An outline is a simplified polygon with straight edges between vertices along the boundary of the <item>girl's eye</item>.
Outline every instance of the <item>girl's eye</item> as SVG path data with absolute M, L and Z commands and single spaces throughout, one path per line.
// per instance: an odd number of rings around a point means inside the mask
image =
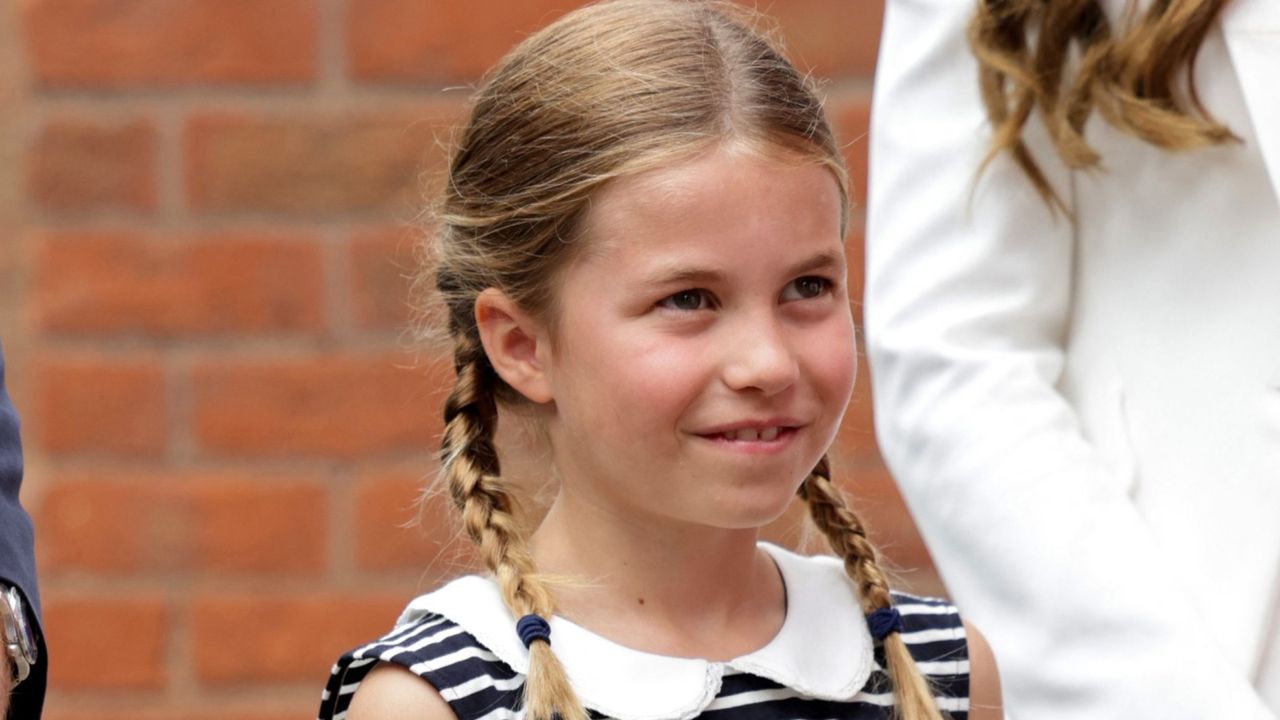
M 658 302 L 658 307 L 682 311 L 695 311 L 711 308 L 711 301 L 707 291 L 699 289 L 692 289 L 679 292 L 669 296 Z
M 782 300 L 813 299 L 831 290 L 832 282 L 825 278 L 816 276 L 805 276 L 792 281 L 783 292 Z

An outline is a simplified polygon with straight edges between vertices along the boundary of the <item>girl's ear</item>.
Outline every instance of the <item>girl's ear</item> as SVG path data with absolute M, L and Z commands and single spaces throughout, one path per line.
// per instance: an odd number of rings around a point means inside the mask
M 504 293 L 494 288 L 488 288 L 478 295 L 474 308 L 475 318 L 483 347 L 493 368 L 505 382 L 532 402 L 547 403 L 553 399 L 543 357 L 549 349 L 549 340 L 544 326 L 522 310 Z

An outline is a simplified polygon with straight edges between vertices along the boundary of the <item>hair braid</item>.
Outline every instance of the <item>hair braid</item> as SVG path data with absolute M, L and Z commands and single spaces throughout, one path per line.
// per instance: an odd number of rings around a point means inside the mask
M 498 419 L 495 390 L 498 381 L 479 342 L 472 333 L 455 331 L 455 367 L 458 379 L 444 404 L 444 429 L 442 443 L 442 471 L 452 498 L 461 515 L 464 529 L 495 577 L 506 604 L 516 618 L 532 613 L 549 619 L 555 609 L 551 593 L 537 576 L 534 560 L 527 547 L 514 512 L 515 501 L 501 481 L 498 456 L 493 441 Z M 529 666 L 525 687 L 525 709 L 528 720 L 585 720 L 587 715 L 570 686 L 566 673 L 546 641 L 534 639 L 529 648 Z
M 868 539 L 864 524 L 844 499 L 843 494 L 830 478 L 829 459 L 824 455 L 800 488 L 799 495 L 807 504 L 812 518 L 835 552 L 843 559 L 846 572 L 856 583 L 863 612 L 867 614 L 892 605 L 888 581 L 879 564 L 877 551 Z M 882 642 L 888 672 L 896 697 L 896 714 L 902 720 L 941 720 L 942 716 L 927 684 L 899 633 L 891 632 Z

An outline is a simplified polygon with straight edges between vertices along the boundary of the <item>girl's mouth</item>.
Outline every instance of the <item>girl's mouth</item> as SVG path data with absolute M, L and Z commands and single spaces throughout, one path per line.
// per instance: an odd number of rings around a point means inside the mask
M 710 436 L 714 438 L 722 438 L 727 441 L 756 441 L 771 442 L 776 440 L 780 434 L 792 429 L 784 426 L 772 426 L 764 429 L 748 428 L 729 431 Z

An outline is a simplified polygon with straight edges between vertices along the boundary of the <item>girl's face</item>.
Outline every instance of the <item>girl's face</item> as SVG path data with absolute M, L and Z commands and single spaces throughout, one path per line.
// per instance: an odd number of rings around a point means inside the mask
M 561 275 L 556 340 L 544 363 L 554 403 L 549 429 L 565 500 L 584 501 L 622 518 L 725 528 L 758 527 L 778 517 L 833 439 L 852 391 L 856 365 L 854 330 L 848 301 L 838 186 L 829 170 L 814 164 L 788 163 L 729 146 L 687 162 L 614 181 L 594 198 L 584 224 L 584 253 Z

